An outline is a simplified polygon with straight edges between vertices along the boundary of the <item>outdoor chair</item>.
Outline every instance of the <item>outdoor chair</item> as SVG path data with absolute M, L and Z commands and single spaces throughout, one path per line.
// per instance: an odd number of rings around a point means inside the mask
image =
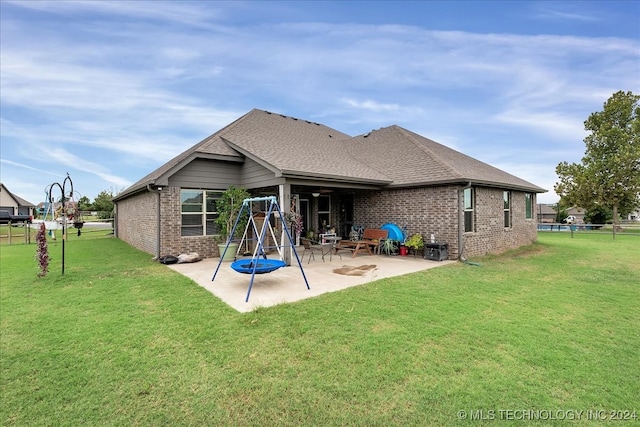
M 314 261 L 315 259 L 315 252 L 319 252 L 322 257 L 324 263 L 324 253 L 323 246 L 319 244 L 312 243 L 309 239 L 305 238 L 300 238 L 300 241 L 304 247 L 304 251 L 302 255 L 302 260 L 304 260 L 305 254 L 309 251 L 309 257 L 308 264 L 313 256 Z

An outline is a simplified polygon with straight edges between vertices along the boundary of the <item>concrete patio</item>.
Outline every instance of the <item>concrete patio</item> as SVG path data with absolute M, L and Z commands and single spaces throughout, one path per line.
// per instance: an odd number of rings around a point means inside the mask
M 243 274 L 233 271 L 227 261 L 222 263 L 214 281 L 212 279 L 220 258 L 208 258 L 196 263 L 169 264 L 170 268 L 190 278 L 239 312 L 249 312 L 259 307 L 266 307 L 284 303 L 289 303 L 331 292 L 339 291 L 351 287 L 365 284 L 383 278 L 397 276 L 451 264 L 456 261 L 433 261 L 411 256 L 360 255 L 354 258 L 344 253 L 341 258 L 335 254 L 330 262 L 327 254 L 323 263 L 321 256 L 316 254 L 315 259 L 308 263 L 308 254 L 301 263 L 310 288 L 307 289 L 302 273 L 294 257 L 291 266 L 284 267 L 267 274 L 256 274 L 248 302 L 245 301 L 252 274 Z M 344 274 L 335 273 L 334 269 L 342 269 Z

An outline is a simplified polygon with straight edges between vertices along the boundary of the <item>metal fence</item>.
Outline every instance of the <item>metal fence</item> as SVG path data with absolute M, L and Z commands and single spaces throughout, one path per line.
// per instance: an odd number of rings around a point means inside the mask
M 571 234 L 576 233 L 603 234 L 608 234 L 613 235 L 614 231 L 614 227 L 613 224 L 599 224 L 583 223 L 577 224 L 555 223 L 538 223 L 537 228 L 538 232 L 544 232 L 567 233 Z M 625 221 L 616 225 L 615 234 L 618 235 L 633 235 L 640 236 L 640 221 Z
M 0 226 L 0 245 L 25 244 L 36 243 L 36 235 L 40 227 L 42 220 L 35 220 L 31 225 L 23 222 Z M 84 221 L 80 230 L 82 235 L 90 235 L 93 233 L 99 233 L 103 234 L 107 230 L 113 230 L 113 218 L 107 218 L 109 219 Z M 59 222 L 58 228 L 48 233 L 49 237 L 56 239 L 62 237 L 62 227 Z M 66 233 L 68 234 L 77 233 L 78 229 L 75 228 L 72 221 L 68 221 Z

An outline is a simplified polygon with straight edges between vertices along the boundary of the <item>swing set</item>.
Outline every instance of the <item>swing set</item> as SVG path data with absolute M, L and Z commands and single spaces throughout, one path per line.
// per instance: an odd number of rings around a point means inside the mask
M 287 227 L 282 227 L 290 245 L 279 244 L 270 221 L 271 215 L 279 218 L 282 224 L 286 224 L 284 216 L 275 196 L 270 196 L 244 199 L 242 206 L 226 244 L 224 251 L 220 255 L 220 259 L 212 279 L 214 281 L 237 228 L 240 219 L 247 208 L 248 220 L 238 248 L 238 253 L 245 243 L 245 253 L 250 253 L 248 250 L 249 236 L 250 231 L 258 239 L 250 259 L 240 259 L 231 263 L 231 268 L 239 273 L 251 275 L 245 302 L 248 302 L 254 280 L 256 274 L 266 274 L 286 266 L 284 248 L 290 247 L 296 259 L 307 288 L 310 288 L 299 257 L 295 248 L 295 244 Z M 268 206 L 263 223 L 259 231 L 252 212 L 252 202 L 267 202 Z M 279 259 L 268 258 L 265 248 L 265 240 L 267 236 L 267 231 L 276 245 Z

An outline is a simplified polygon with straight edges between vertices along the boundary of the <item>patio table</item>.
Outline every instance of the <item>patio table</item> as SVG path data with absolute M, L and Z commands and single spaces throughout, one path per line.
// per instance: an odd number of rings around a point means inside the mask
M 329 248 L 330 261 L 332 261 L 332 255 L 335 250 L 336 244 L 338 241 L 342 240 L 342 236 L 328 235 L 324 235 L 326 236 L 322 236 L 322 240 L 324 241 L 323 246 L 328 246 Z M 340 256 L 340 260 L 341 258 L 342 260 L 341 255 L 337 254 Z

